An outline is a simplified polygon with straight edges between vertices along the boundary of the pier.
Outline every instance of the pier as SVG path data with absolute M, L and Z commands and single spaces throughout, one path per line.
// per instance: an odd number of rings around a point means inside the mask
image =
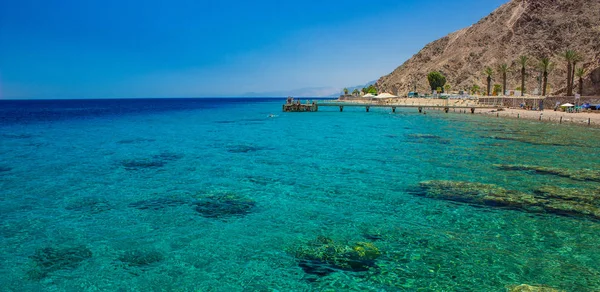
M 467 102 L 466 104 L 449 104 L 448 100 L 440 100 L 440 103 L 436 104 L 418 104 L 398 103 L 374 102 L 367 101 L 363 102 L 346 102 L 334 100 L 316 101 L 302 103 L 299 101 L 293 102 L 289 102 L 283 105 L 283 112 L 317 112 L 320 107 L 337 107 L 341 113 L 345 107 L 360 107 L 365 108 L 365 112 L 369 112 L 371 108 L 388 108 L 395 113 L 397 108 L 416 108 L 421 114 L 424 109 L 433 109 L 442 110 L 447 113 L 452 109 L 456 112 L 456 109 L 468 111 L 467 110 L 474 114 L 477 109 L 497 109 L 503 107 L 499 105 L 481 104 L 476 101 Z

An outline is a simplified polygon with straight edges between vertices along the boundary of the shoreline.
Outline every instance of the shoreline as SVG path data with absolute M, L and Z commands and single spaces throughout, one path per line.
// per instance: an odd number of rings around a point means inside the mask
M 600 128 L 600 112 L 587 112 L 571 113 L 551 110 L 538 111 L 515 108 L 505 108 L 501 110 L 483 109 L 477 109 L 474 114 L 492 117 L 515 119 L 523 119 L 548 123 L 577 125 L 587 127 Z M 476 104 L 476 101 L 472 100 L 451 99 L 446 101 L 437 99 L 415 98 L 395 98 L 390 100 L 381 102 L 385 104 L 422 104 L 426 109 L 428 105 L 433 106 L 452 105 L 461 106 L 468 106 Z M 339 102 L 358 103 L 367 102 L 365 100 L 342 100 Z M 459 113 L 451 110 L 449 113 Z
M 514 119 L 524 119 L 532 121 L 560 124 L 566 124 L 583 126 L 588 127 L 600 128 L 600 113 L 583 112 L 577 113 L 570 113 L 551 110 L 537 111 L 521 109 L 506 108 L 500 111 L 494 110 L 484 110 L 476 111 L 475 114 L 492 117 Z

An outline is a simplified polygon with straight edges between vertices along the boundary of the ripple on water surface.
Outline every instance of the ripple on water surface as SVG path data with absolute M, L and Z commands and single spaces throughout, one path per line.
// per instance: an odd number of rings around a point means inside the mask
M 367 113 L 349 108 L 342 113 L 326 109 L 316 113 L 283 113 L 272 119 L 266 117 L 281 108 L 280 102 L 267 100 L 214 102 L 176 100 L 172 106 L 166 101 L 146 101 L 121 106 L 130 110 L 119 112 L 114 103 L 84 105 L 75 118 L 68 117 L 69 110 L 53 107 L 53 117 L 0 125 L 0 185 L 3 195 L 0 199 L 0 252 L 4 264 L 0 268 L 0 285 L 14 291 L 112 290 L 118 286 L 143 291 L 163 290 L 190 291 L 346 291 L 498 291 L 529 288 L 525 284 L 574 291 L 600 291 L 599 247 L 600 233 L 597 174 L 599 135 L 597 129 L 431 112 L 424 116 L 407 109 L 393 114 L 379 108 Z

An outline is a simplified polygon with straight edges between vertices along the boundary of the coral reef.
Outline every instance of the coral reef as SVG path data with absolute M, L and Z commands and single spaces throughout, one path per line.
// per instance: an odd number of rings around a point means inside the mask
M 154 159 L 128 159 L 122 161 L 121 164 L 126 170 L 137 170 L 153 168 L 158 168 L 163 167 L 166 163 L 163 161 L 158 160 Z
M 512 292 L 561 292 L 564 290 L 558 290 L 550 287 L 544 286 L 534 286 L 526 284 L 522 284 L 520 285 L 507 287 L 507 291 Z
M 99 197 L 84 197 L 68 204 L 65 208 L 66 210 L 82 212 L 94 214 L 110 210 L 112 209 L 110 202 L 106 199 Z
M 227 151 L 231 153 L 244 153 L 255 152 L 265 150 L 273 150 L 272 148 L 264 147 L 249 145 L 233 145 L 235 146 L 230 146 Z
M 126 252 L 117 259 L 129 266 L 136 267 L 143 267 L 162 261 L 164 258 L 163 254 L 157 251 L 153 250 L 131 250 Z
M 583 169 L 575 170 L 558 168 L 537 166 L 525 165 L 504 165 L 496 164 L 495 167 L 502 170 L 515 171 L 531 171 L 540 174 L 545 174 L 554 175 L 580 181 L 591 181 L 600 182 L 600 171 L 596 170 L 588 169 Z
M 35 266 L 28 272 L 28 276 L 33 279 L 41 279 L 47 276 L 48 274 L 58 270 L 69 269 L 75 269 L 83 261 L 92 257 L 92 252 L 87 247 L 81 246 L 74 247 L 63 247 L 59 248 L 53 247 L 39 248 L 31 258 Z
M 251 212 L 254 207 L 255 209 L 256 202 L 248 198 L 231 193 L 227 193 L 223 194 L 213 194 L 200 199 L 194 203 L 196 205 L 195 209 L 201 216 L 209 218 L 221 218 L 243 216 Z
M 190 201 L 182 198 L 172 197 L 161 197 L 157 198 L 153 198 L 145 200 L 137 201 L 129 204 L 128 206 L 134 208 L 141 210 L 149 210 L 147 209 L 155 210 L 159 210 L 164 209 L 170 207 L 176 207 L 181 205 L 190 204 Z
M 381 253 L 379 249 L 372 243 L 368 242 L 358 242 L 350 245 L 338 243 L 329 238 L 320 236 L 306 245 L 294 249 L 292 253 L 299 261 L 298 265 L 308 274 L 323 276 L 339 270 L 352 271 L 356 272 L 365 271 L 376 266 L 375 262 L 380 257 Z
M 121 161 L 121 165 L 127 170 L 140 170 L 145 169 L 160 168 L 164 166 L 169 162 L 177 160 L 183 158 L 183 155 L 174 153 L 166 152 L 162 152 L 161 154 L 154 155 L 149 158 L 133 159 L 127 159 Z
M 595 219 L 600 219 L 600 193 L 599 189 L 585 190 L 567 189 L 551 186 L 539 188 L 532 194 L 509 190 L 496 185 L 469 182 L 451 181 L 426 181 L 420 183 L 421 191 L 414 192 L 418 195 L 434 198 L 467 203 L 497 207 L 505 207 L 537 213 L 545 212 L 554 214 L 584 217 Z

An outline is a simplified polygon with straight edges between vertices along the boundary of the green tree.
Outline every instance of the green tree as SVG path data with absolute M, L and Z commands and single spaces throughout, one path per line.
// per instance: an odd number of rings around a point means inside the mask
M 343 89 L 344 95 L 348 95 L 349 90 L 346 88 Z
M 377 95 L 378 92 L 375 86 L 374 85 L 370 85 L 366 88 L 363 88 L 363 90 L 365 94 L 370 93 L 374 95 Z
M 562 56 L 565 60 L 567 63 L 567 91 L 566 95 L 568 96 L 572 96 L 573 94 L 572 73 L 573 63 L 576 59 L 577 57 L 577 53 L 573 50 L 568 49 L 564 52 Z
M 487 96 L 490 96 L 491 85 L 492 77 L 491 77 L 493 74 L 494 73 L 492 68 L 490 67 L 486 67 L 484 71 L 484 72 L 487 76 Z
M 525 55 L 523 55 L 519 57 L 518 62 L 521 66 L 521 86 L 520 88 L 521 92 L 521 96 L 524 96 L 525 92 L 525 81 L 526 71 L 526 67 L 529 61 L 529 57 Z
M 506 84 L 507 74 L 509 71 L 509 67 L 506 63 L 502 63 L 504 64 L 499 65 L 498 70 L 502 75 L 503 82 L 502 85 L 502 94 L 500 95 L 505 95 L 506 93 Z
M 584 68 L 578 68 L 575 73 L 579 80 L 579 88 L 578 92 L 582 97 L 583 95 L 583 76 L 584 76 L 586 72 Z
M 451 88 L 451 85 L 447 84 L 444 86 L 444 91 L 445 93 L 449 93 Z
M 354 96 L 358 96 L 360 93 L 358 89 L 354 89 L 352 93 Z
M 546 96 L 547 83 L 548 79 L 548 75 L 551 70 L 552 70 L 553 66 L 553 64 L 548 57 L 542 57 L 539 64 L 540 69 L 543 73 L 543 75 L 542 96 Z
M 471 94 L 479 94 L 481 89 L 480 86 L 479 86 L 475 84 L 470 88 Z
M 493 94 L 494 96 L 498 96 L 499 95 L 501 90 L 502 90 L 502 85 L 500 84 L 494 84 L 493 90 Z
M 429 83 L 432 91 L 437 89 L 438 87 L 442 87 L 445 85 L 446 81 L 446 77 L 439 72 L 435 71 L 428 73 L 427 78 Z

